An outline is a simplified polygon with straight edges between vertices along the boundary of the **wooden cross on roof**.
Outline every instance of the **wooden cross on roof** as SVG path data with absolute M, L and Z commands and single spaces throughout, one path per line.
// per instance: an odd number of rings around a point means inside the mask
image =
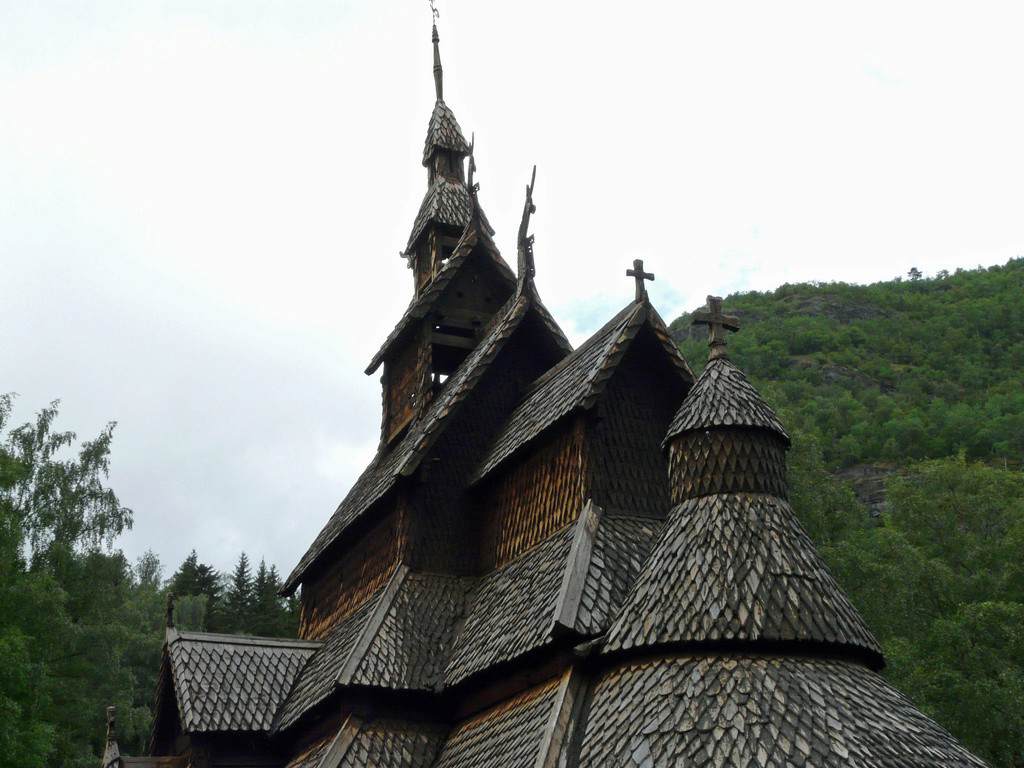
M 693 313 L 691 317 L 691 325 L 709 325 L 709 338 L 708 345 L 711 349 L 709 357 L 713 359 L 727 356 L 726 348 L 727 344 L 725 330 L 735 332 L 739 330 L 739 317 L 722 315 L 722 297 L 707 296 L 707 311 L 699 310 Z
M 649 280 L 653 281 L 655 278 L 655 274 L 644 272 L 643 260 L 637 259 L 633 261 L 633 269 L 626 270 L 626 275 L 635 278 L 635 302 L 641 302 L 647 295 L 644 281 Z

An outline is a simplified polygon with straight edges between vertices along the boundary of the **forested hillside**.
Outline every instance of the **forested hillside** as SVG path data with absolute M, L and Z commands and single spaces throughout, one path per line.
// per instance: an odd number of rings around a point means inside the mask
M 728 296 L 722 310 L 741 318 L 741 331 L 729 337 L 729 354 L 777 410 L 794 438 L 790 458 L 791 503 L 842 585 L 882 643 L 887 658 L 886 676 L 926 711 L 995 767 L 1024 766 L 1024 475 L 1019 471 L 1024 453 L 1024 259 L 1014 259 L 1004 266 L 923 277 L 913 270 L 907 279 L 862 286 L 839 284 L 786 285 L 772 292 Z M 699 371 L 707 357 L 706 330 L 691 327 L 686 314 L 671 325 L 689 362 Z M 869 511 L 841 476 L 881 476 L 883 502 Z
M 1014 259 L 1003 266 L 941 274 L 933 278 L 915 277 L 863 286 L 840 283 L 785 285 L 772 292 L 751 292 L 728 297 L 723 309 L 741 319 L 742 330 L 729 338 L 730 356 L 787 414 L 791 428 L 821 433 L 824 458 L 832 469 L 863 462 L 903 462 L 959 454 L 1008 466 L 1019 465 L 1024 453 L 1024 259 Z M 706 359 L 705 330 L 690 328 L 687 314 L 672 323 L 671 329 L 691 364 L 698 370 Z

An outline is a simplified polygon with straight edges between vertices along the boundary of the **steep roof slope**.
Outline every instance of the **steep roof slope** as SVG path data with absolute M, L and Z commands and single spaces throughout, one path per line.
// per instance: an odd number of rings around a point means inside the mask
M 294 591 L 304 573 L 350 524 L 393 487 L 399 478 L 413 473 L 463 402 L 525 318 L 530 314 L 537 318 L 554 344 L 560 347 L 567 342 L 543 305 L 533 295 L 513 295 L 495 316 L 480 342 L 451 376 L 427 408 L 423 417 L 412 426 L 396 445 L 379 453 L 356 482 L 290 575 L 282 588 L 284 595 Z
M 580 768 L 602 768 L 612 765 L 645 767 L 681 765 L 729 768 L 808 766 L 947 766 L 951 768 L 982 768 L 986 766 L 876 673 L 859 664 L 844 660 L 756 654 L 690 655 L 633 662 L 607 673 L 594 686 L 577 763 Z
M 532 384 L 520 403 L 506 421 L 491 448 L 482 460 L 474 478 L 479 480 L 561 418 L 576 409 L 590 407 L 600 395 L 641 328 L 647 327 L 656 335 L 667 358 L 684 381 L 692 382 L 694 377 L 671 338 L 664 323 L 647 300 L 630 303 L 577 349 Z
M 881 666 L 881 648 L 828 569 L 786 502 L 764 494 L 715 494 L 685 501 L 671 511 L 661 536 L 608 635 L 606 651 L 670 643 L 683 645 L 716 642 L 806 641 L 847 647 L 863 653 L 875 664 Z
M 416 322 L 426 317 L 442 298 L 450 286 L 471 260 L 471 256 L 491 267 L 501 280 L 505 281 L 510 293 L 516 287 L 516 276 L 501 256 L 492 239 L 493 232 L 474 194 L 471 201 L 472 211 L 465 229 L 449 260 L 413 300 L 365 370 L 368 375 L 376 370 L 399 341 L 406 337 L 412 328 L 416 327 Z
M 687 431 L 717 427 L 738 426 L 765 428 L 778 433 L 788 445 L 790 439 L 782 423 L 743 373 L 725 356 L 710 359 L 674 419 L 668 431 L 666 440 Z
M 167 633 L 167 648 L 176 699 L 183 729 L 190 732 L 205 731 L 269 731 L 275 713 L 307 660 L 317 651 L 321 644 L 307 641 L 179 631 L 172 628 Z

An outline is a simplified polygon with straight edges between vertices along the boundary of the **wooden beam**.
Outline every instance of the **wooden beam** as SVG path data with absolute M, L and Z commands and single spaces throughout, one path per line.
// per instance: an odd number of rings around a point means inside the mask
M 543 732 L 540 747 L 534 768 L 556 768 L 567 763 L 564 759 L 560 760 L 560 756 L 567 755 L 566 750 L 572 747 L 570 743 L 577 725 L 584 697 L 585 689 L 583 676 L 573 665 L 565 672 L 559 685 L 551 711 Z
M 392 575 L 379 598 L 377 604 L 361 630 L 346 661 L 336 679 L 336 684 L 342 686 L 350 684 L 354 675 L 377 633 L 409 571 L 407 566 L 400 564 Z
M 349 714 L 324 756 L 315 768 L 336 768 L 340 765 L 348 750 L 351 746 L 363 724 L 362 720 L 353 714 Z
M 559 627 L 574 631 L 583 589 L 590 563 L 594 542 L 603 510 L 591 500 L 587 501 L 576 522 L 571 546 L 560 590 L 555 603 L 554 618 L 549 634 L 553 632 Z
M 444 308 L 437 311 L 438 322 L 446 324 L 465 324 L 470 327 L 474 323 L 482 325 L 486 324 L 492 315 L 485 312 L 460 308 Z
M 447 346 L 469 349 L 474 349 L 478 341 L 477 339 L 432 331 L 431 338 L 432 343 Z

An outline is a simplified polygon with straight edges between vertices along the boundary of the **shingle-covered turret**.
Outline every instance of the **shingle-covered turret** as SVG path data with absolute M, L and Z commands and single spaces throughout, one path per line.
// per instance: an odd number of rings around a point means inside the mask
M 429 122 L 423 155 L 423 164 L 428 170 L 428 189 L 415 219 L 404 254 L 409 259 L 415 275 L 415 287 L 418 294 L 437 273 L 451 254 L 460 234 L 469 221 L 472 210 L 472 204 L 464 173 L 464 159 L 471 154 L 472 148 L 465 138 L 454 114 L 443 100 L 443 74 L 440 61 L 438 32 L 435 24 L 432 33 L 436 103 Z
M 709 297 L 709 313 L 698 313 L 694 321 L 711 325 L 711 359 L 675 416 L 665 442 L 668 453 L 673 507 L 661 536 L 609 636 L 607 650 L 666 644 L 689 646 L 713 643 L 777 643 L 840 646 L 878 668 L 882 663 L 880 647 L 823 562 L 786 501 L 785 453 L 790 441 L 779 419 L 749 381 L 729 360 L 720 329 L 739 326 L 735 319 L 721 315 L 720 300 Z

